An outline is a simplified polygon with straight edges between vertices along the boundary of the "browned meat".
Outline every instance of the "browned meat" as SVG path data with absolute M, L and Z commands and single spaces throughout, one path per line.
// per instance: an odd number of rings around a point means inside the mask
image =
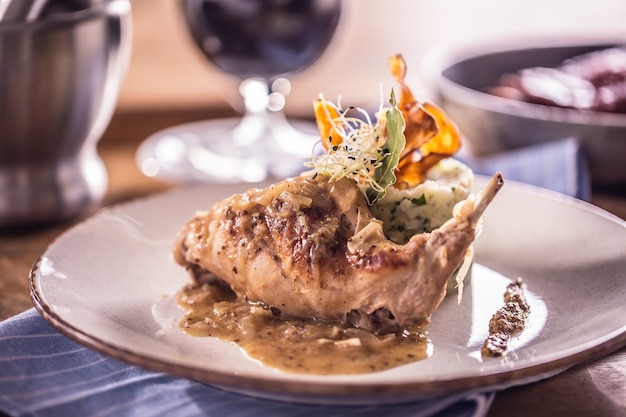
M 497 85 L 487 90 L 493 94 L 512 99 L 534 103 L 581 110 L 589 110 L 618 113 L 626 113 L 626 47 L 614 47 L 587 53 L 568 59 L 555 68 L 539 67 L 534 67 L 522 69 L 514 73 L 504 74 Z
M 380 222 L 372 214 L 362 194 L 352 180 L 346 178 L 332 184 L 322 174 L 314 179 L 309 173 L 297 178 L 283 181 L 264 189 L 253 189 L 218 202 L 209 211 L 199 213 L 184 226 L 175 245 L 174 256 L 176 261 L 189 269 L 197 280 L 223 279 L 239 296 L 246 296 L 249 300 L 266 304 L 286 315 L 333 320 L 349 320 L 355 325 L 383 332 L 410 325 L 426 323 L 445 295 L 447 280 L 461 263 L 468 248 L 473 242 L 480 217 L 504 182 L 498 173 L 477 198 L 466 200 L 453 218 L 434 232 L 416 235 L 405 245 L 396 244 L 385 238 Z

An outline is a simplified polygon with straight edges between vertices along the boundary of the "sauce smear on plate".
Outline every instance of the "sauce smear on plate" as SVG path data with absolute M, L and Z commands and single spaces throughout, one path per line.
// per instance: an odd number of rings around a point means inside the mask
M 500 357 L 505 355 L 507 350 L 510 339 L 514 336 L 519 334 L 524 330 L 528 316 L 530 313 L 530 307 L 526 300 L 524 293 L 525 284 L 522 279 L 518 277 L 516 281 L 508 285 L 504 294 L 504 306 L 497 311 L 492 317 L 489 322 L 489 336 L 485 341 L 481 350 L 482 357 Z
M 430 344 L 423 328 L 406 329 L 398 333 L 379 335 L 351 327 L 347 327 L 341 323 L 286 317 L 269 307 L 239 298 L 226 286 L 217 284 L 198 284 L 192 283 L 179 292 L 178 303 L 187 311 L 179 327 L 187 334 L 198 337 L 213 337 L 239 345 L 252 358 L 258 360 L 264 364 L 287 372 L 317 374 L 354 374 L 380 371 L 420 360 L 428 357 Z

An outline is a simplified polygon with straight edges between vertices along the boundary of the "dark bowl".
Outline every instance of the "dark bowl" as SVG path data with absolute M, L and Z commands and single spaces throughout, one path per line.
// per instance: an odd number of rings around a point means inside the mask
M 593 44 L 550 46 L 522 46 L 512 47 L 491 46 L 448 48 L 435 51 L 426 58 L 424 64 L 425 75 L 434 90 L 435 100 L 459 126 L 465 138 L 465 142 L 472 154 L 482 156 L 535 144 L 572 137 L 578 139 L 587 158 L 593 185 L 618 186 L 626 184 L 626 114 L 576 110 L 531 103 L 499 97 L 484 91 L 495 85 L 503 74 L 512 73 L 524 68 L 539 66 L 546 67 L 557 67 L 563 60 L 589 52 L 622 45 L 626 42 L 606 42 Z

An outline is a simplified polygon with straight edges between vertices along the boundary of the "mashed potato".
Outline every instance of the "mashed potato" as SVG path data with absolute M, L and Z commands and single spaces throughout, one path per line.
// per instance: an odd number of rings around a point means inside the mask
M 453 208 L 458 202 L 466 199 L 472 191 L 474 176 L 472 170 L 458 160 L 449 158 L 441 161 L 429 170 L 426 180 L 416 187 L 404 190 L 393 187 L 388 188 L 384 197 L 373 206 L 372 210 L 376 217 L 383 222 L 383 230 L 388 238 L 397 243 L 404 244 L 415 234 L 431 231 L 439 227 L 452 217 Z

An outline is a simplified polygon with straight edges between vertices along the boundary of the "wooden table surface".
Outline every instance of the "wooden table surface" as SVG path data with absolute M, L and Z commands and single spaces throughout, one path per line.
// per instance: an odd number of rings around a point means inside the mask
M 488 416 L 626 416 L 626 347 L 607 356 L 576 366 L 553 378 L 523 386 L 508 389 L 497 394 Z M 100 145 L 99 149 L 109 172 L 109 189 L 103 205 L 109 205 L 166 190 L 169 186 L 143 176 L 135 166 L 134 153 L 141 140 L 159 129 L 187 121 L 204 119 L 209 114 L 216 116 L 226 115 L 228 111 L 217 111 L 213 109 L 180 109 L 176 110 L 125 111 L 116 114 Z M 78 219 L 37 229 L 7 232 L 0 231 L 0 321 L 32 307 L 28 289 L 28 273 L 33 262 L 59 234 L 73 225 Z M 592 202 L 626 220 L 626 190 L 618 191 L 594 192 Z

